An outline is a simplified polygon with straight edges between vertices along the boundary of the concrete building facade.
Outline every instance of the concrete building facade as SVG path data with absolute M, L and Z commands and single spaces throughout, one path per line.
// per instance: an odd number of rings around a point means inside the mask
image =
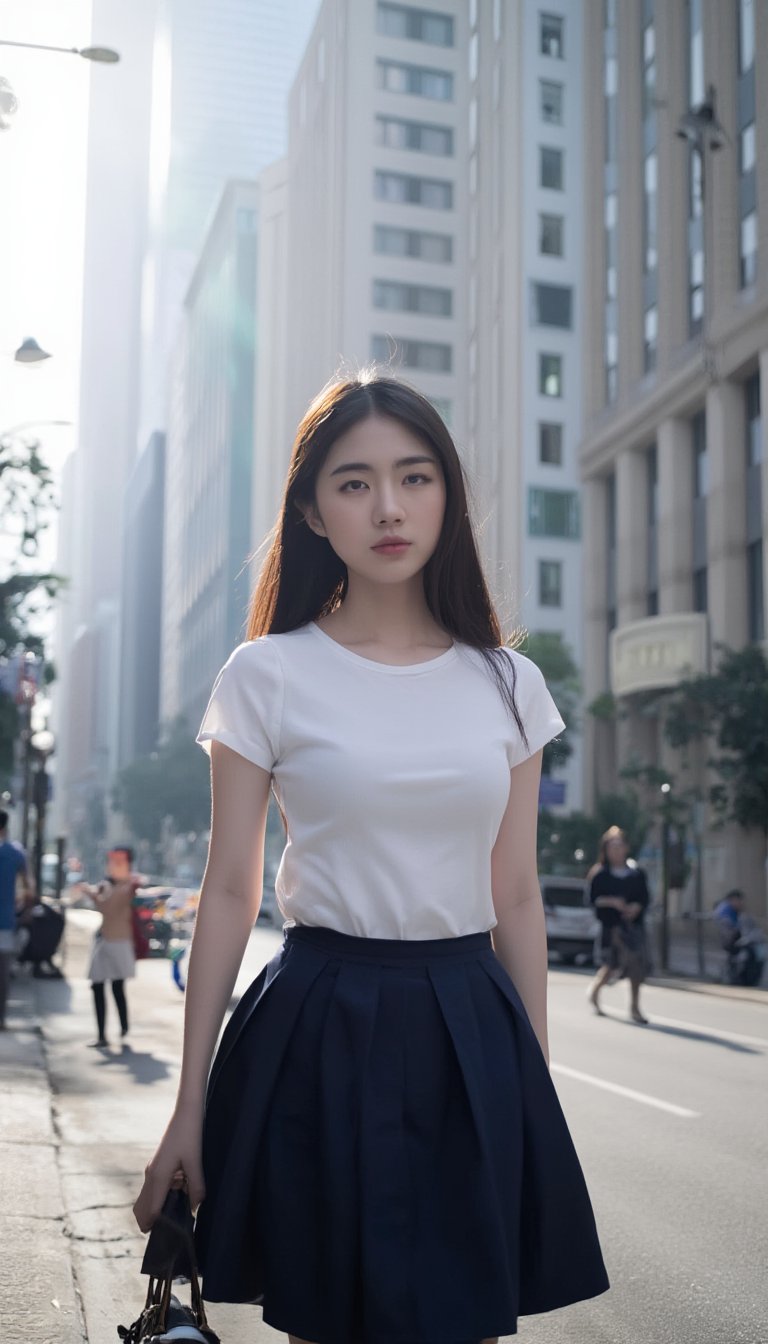
M 718 643 L 736 649 L 765 641 L 768 578 L 768 479 L 764 406 L 768 383 L 768 6 L 758 0 L 723 5 L 714 0 L 628 0 L 619 4 L 585 0 L 587 271 L 584 289 L 585 431 L 581 447 L 585 522 L 585 673 L 588 701 L 612 693 L 615 713 L 587 719 L 586 796 L 617 788 L 621 769 L 634 762 L 655 765 L 704 797 L 710 782 L 703 767 L 686 771 L 662 739 L 659 716 L 646 694 L 672 688 L 683 676 L 712 668 Z M 766 853 L 763 833 L 713 829 L 706 808 L 698 815 L 703 834 L 703 896 L 706 905 L 730 886 L 744 885 L 754 910 L 766 913 Z
M 310 400 L 340 367 L 359 368 L 375 360 L 396 370 L 431 398 L 463 447 L 466 435 L 466 381 L 464 377 L 466 306 L 463 266 L 466 244 L 465 190 L 467 10 L 459 0 L 427 0 L 417 5 L 368 0 L 324 0 L 289 99 L 289 148 L 286 160 L 264 184 L 265 247 L 279 248 L 281 260 L 265 268 L 260 300 L 270 339 L 269 363 L 260 366 L 259 419 L 255 453 L 254 543 L 257 547 L 275 514 L 295 429 Z M 273 381 L 271 373 L 279 367 L 284 377 Z
M 486 567 L 507 626 L 561 634 L 579 668 L 582 663 L 581 535 L 578 446 L 582 417 L 581 281 L 583 252 L 582 11 L 580 0 L 542 5 L 529 0 L 513 4 L 472 2 L 468 7 L 469 130 L 468 159 L 468 456 L 475 482 Z M 581 751 L 578 737 L 573 755 L 551 796 L 572 808 L 581 804 Z

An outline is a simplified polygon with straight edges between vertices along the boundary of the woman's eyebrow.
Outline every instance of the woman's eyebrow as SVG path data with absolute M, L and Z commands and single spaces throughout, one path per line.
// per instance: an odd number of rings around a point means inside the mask
M 400 459 L 394 463 L 395 468 L 400 468 L 424 463 L 435 464 L 435 458 L 428 455 L 417 455 Z M 356 463 L 349 463 L 341 465 L 331 471 L 330 475 L 333 476 L 347 472 L 353 471 L 358 472 L 368 472 L 374 469 L 369 463 Z

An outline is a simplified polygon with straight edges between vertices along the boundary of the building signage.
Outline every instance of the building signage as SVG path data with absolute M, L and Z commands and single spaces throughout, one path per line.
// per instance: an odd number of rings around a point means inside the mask
M 614 630 L 610 637 L 611 690 L 617 697 L 636 692 L 674 687 L 685 678 L 706 673 L 708 669 L 708 643 L 707 616 L 702 613 L 683 613 L 676 615 L 652 617 L 625 625 Z

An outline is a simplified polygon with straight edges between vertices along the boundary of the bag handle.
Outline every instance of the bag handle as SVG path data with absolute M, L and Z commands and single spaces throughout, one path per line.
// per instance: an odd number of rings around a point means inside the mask
M 149 1277 L 149 1284 L 144 1308 L 138 1320 L 128 1330 L 120 1326 L 118 1332 L 125 1344 L 136 1344 L 150 1336 L 163 1333 L 167 1326 L 167 1317 L 174 1278 L 185 1278 L 190 1281 L 192 1310 L 201 1331 L 209 1329 L 200 1288 L 193 1239 L 193 1218 L 188 1194 L 185 1189 L 173 1189 L 168 1192 L 161 1211 L 150 1233 L 140 1271 Z

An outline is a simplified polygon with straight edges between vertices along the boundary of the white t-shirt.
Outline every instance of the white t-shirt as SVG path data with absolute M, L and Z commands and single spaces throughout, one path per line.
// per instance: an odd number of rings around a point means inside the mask
M 505 650 L 516 672 L 515 701 L 528 738 L 528 751 L 487 665 L 478 651 L 459 643 L 433 660 L 405 666 L 385 665 L 351 652 L 312 623 L 288 633 L 267 636 L 238 645 L 217 677 L 197 740 L 207 751 L 215 738 L 273 774 L 273 786 L 287 819 L 288 837 L 276 881 L 276 901 L 287 923 L 329 927 L 352 935 L 392 939 L 444 938 L 489 930 L 496 923 L 491 894 L 491 853 L 508 800 L 511 769 L 559 733 L 565 727 L 536 665 L 519 653 Z

